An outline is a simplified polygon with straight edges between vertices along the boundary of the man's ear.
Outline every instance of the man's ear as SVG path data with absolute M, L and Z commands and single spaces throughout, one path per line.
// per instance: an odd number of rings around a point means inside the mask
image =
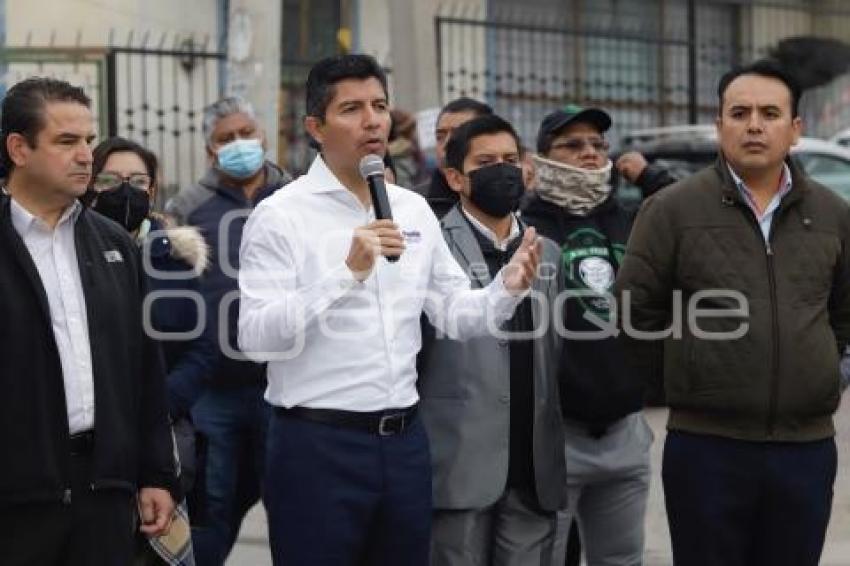
M 444 173 L 449 187 L 455 192 L 459 194 L 465 194 L 466 185 L 466 178 L 461 172 L 454 168 L 445 168 Z
M 795 116 L 792 121 L 793 136 L 793 140 L 792 145 L 796 145 L 803 133 L 803 127 L 804 127 L 802 119 L 800 116 Z
M 26 139 L 22 134 L 13 132 L 8 135 L 6 139 L 6 148 L 10 159 L 15 166 L 18 167 L 24 166 L 32 149 Z
M 305 130 L 319 145 L 323 145 L 324 137 L 322 132 L 324 124 L 323 120 L 314 116 L 306 116 L 304 119 L 304 124 Z

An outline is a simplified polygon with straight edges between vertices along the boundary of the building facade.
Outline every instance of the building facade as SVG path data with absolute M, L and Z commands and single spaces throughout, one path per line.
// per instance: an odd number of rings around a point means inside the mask
M 200 108 L 227 91 L 247 95 L 255 101 L 279 162 L 295 172 L 303 171 L 312 156 L 303 128 L 304 86 L 310 65 L 322 57 L 348 51 L 373 54 L 389 73 L 392 104 L 411 112 L 437 108 L 454 97 L 471 96 L 485 100 L 516 125 L 527 145 L 532 143 L 541 118 L 552 109 L 568 103 L 602 106 L 615 116 L 614 144 L 621 133 L 640 128 L 712 121 L 717 109 L 716 83 L 722 73 L 734 65 L 766 55 L 783 38 L 799 36 L 827 37 L 850 43 L 850 4 L 841 0 L 487 0 L 279 0 L 279 4 L 262 0 L 119 0 L 92 2 L 88 0 L 0 0 L 5 46 L 0 88 L 31 74 L 52 74 L 82 85 L 92 93 L 102 134 L 126 135 L 147 144 L 162 157 L 166 179 L 175 189 L 190 183 L 207 164 L 200 135 Z M 843 76 L 805 95 L 802 114 L 809 134 L 826 137 L 850 125 L 850 78 Z

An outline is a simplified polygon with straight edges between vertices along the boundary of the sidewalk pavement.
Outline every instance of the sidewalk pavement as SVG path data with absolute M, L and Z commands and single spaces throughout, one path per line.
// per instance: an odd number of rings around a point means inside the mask
M 822 559 L 821 566 L 850 566 L 850 458 L 850 401 L 844 401 L 836 417 L 838 452 L 838 473 L 836 481 L 832 516 Z M 648 409 L 646 413 L 655 436 L 652 452 L 653 472 L 646 526 L 647 545 L 644 566 L 672 566 L 672 560 L 660 476 L 661 457 L 664 440 L 667 410 L 663 409 Z M 235 547 L 227 563 L 228 566 L 271 566 L 266 520 L 262 507 L 257 505 L 249 514 L 244 523 Z

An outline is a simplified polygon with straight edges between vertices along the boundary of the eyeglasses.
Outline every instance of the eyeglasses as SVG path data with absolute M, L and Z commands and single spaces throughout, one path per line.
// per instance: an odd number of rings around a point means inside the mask
M 552 144 L 551 150 L 564 149 L 574 153 L 577 153 L 581 151 L 587 146 L 589 146 L 598 153 L 606 152 L 609 148 L 609 144 L 606 140 L 602 139 L 569 138 Z
M 115 190 L 125 181 L 132 187 L 138 190 L 149 191 L 151 187 L 152 180 L 150 176 L 146 174 L 137 173 L 126 177 L 113 173 L 104 172 L 97 175 L 94 180 L 93 186 L 96 192 Z

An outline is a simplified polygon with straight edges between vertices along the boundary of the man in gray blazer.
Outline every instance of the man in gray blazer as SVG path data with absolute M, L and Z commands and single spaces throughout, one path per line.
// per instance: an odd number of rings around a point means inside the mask
M 558 292 L 562 289 L 559 249 L 552 241 L 543 240 L 541 266 L 531 292 L 519 306 L 512 319 L 486 337 L 459 342 L 433 336 L 425 340 L 420 357 L 420 410 L 428 433 L 432 455 L 434 514 L 431 564 L 435 566 L 483 564 L 549 565 L 557 510 L 565 504 L 565 473 L 563 438 L 555 364 L 559 358 L 560 338 L 556 332 L 552 312 Z M 456 260 L 466 270 L 474 287 L 484 287 L 513 254 L 525 228 L 515 214 L 524 191 L 518 136 L 510 124 L 497 116 L 480 116 L 460 126 L 452 135 L 446 149 L 446 179 L 461 200 L 441 221 L 443 234 Z M 426 338 L 434 330 L 425 328 Z

